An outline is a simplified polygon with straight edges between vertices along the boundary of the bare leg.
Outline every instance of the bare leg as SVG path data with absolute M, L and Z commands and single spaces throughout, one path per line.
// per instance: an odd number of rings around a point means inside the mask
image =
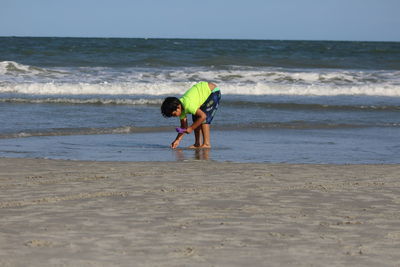
M 200 141 L 201 136 L 200 129 L 201 131 L 201 126 L 200 126 L 194 130 L 195 137 L 195 141 L 194 145 L 189 146 L 189 148 L 198 148 L 200 147 L 201 139 Z
M 201 129 L 203 137 L 203 144 L 199 147 L 204 148 L 211 148 L 210 137 L 210 124 L 202 124 L 201 127 Z

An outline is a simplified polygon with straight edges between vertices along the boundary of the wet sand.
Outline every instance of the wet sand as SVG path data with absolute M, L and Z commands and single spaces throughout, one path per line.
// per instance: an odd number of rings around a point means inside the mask
M 221 163 L 205 161 L 173 162 L 97 162 L 2 158 L 0 162 L 0 266 L 250 266 L 398 266 L 400 262 L 400 165 L 308 165 Z

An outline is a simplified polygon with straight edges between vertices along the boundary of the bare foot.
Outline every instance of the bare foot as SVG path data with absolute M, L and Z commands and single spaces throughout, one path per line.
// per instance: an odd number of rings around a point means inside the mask
M 201 147 L 200 145 L 195 144 L 188 147 L 190 149 L 197 149 Z
M 211 147 L 211 145 L 208 145 L 204 144 L 198 147 L 199 148 L 206 149 L 210 149 Z

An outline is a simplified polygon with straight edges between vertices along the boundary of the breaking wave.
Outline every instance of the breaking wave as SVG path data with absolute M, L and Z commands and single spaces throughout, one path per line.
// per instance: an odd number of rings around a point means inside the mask
M 162 99 L 117 99 L 95 98 L 84 99 L 76 98 L 51 98 L 0 98 L 0 103 L 15 103 L 38 104 L 76 104 L 83 105 L 87 104 L 98 105 L 158 105 L 162 103 Z
M 197 81 L 212 81 L 218 84 L 225 95 L 290 95 L 321 96 L 354 95 L 400 97 L 400 71 L 370 71 L 313 69 L 315 70 L 297 69 L 298 70 L 266 67 L 247 67 L 229 66 L 224 69 L 218 69 L 194 67 L 174 68 L 127 68 L 81 67 L 58 69 L 41 68 L 4 60 L 0 65 L 0 93 L 43 95 L 143 95 L 151 96 L 168 95 L 180 95 Z

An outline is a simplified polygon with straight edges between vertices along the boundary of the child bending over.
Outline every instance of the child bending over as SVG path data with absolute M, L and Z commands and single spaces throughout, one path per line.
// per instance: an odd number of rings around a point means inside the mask
M 167 97 L 161 105 L 161 112 L 164 117 L 179 117 L 182 130 L 171 144 L 171 148 L 177 148 L 185 133 L 190 134 L 193 130 L 195 134 L 195 143 L 189 148 L 211 148 L 210 139 L 210 125 L 218 108 L 221 97 L 221 93 L 218 87 L 214 83 L 208 82 L 199 82 L 186 91 L 184 95 L 180 98 L 172 97 Z M 193 124 L 188 127 L 186 114 L 192 114 Z M 202 144 L 201 141 L 201 134 L 202 136 Z

